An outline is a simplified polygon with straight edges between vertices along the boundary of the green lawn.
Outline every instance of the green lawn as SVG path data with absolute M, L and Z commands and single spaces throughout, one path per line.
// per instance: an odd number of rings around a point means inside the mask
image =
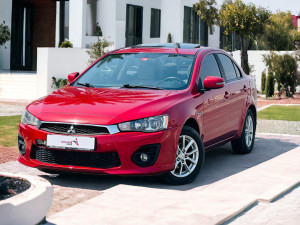
M 300 121 L 300 106 L 290 105 L 292 106 L 283 106 L 273 105 L 275 106 L 271 106 L 259 112 L 258 113 L 258 119 L 277 120 L 296 121 Z
M 18 125 L 21 119 L 21 116 L 0 116 L 0 145 L 1 145 L 5 147 L 10 147 L 17 146 L 17 145 Z

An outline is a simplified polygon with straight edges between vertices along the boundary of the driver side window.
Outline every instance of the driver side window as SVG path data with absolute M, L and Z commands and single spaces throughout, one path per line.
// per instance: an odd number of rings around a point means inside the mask
M 209 54 L 211 55 L 206 56 L 203 61 L 201 68 L 200 77 L 200 82 L 203 86 L 203 82 L 206 77 L 211 76 L 221 77 L 221 73 L 220 72 L 219 67 L 215 58 L 214 54 Z

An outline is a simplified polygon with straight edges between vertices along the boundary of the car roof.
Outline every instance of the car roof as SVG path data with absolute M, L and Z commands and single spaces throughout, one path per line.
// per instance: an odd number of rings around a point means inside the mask
M 149 53 L 164 53 L 179 54 L 194 55 L 199 51 L 200 51 L 206 47 L 202 47 L 198 44 L 180 43 L 166 43 L 164 44 L 160 43 L 158 44 L 142 44 L 130 47 L 123 48 L 115 51 L 114 50 L 113 54 L 130 53 L 142 53 L 140 52 Z

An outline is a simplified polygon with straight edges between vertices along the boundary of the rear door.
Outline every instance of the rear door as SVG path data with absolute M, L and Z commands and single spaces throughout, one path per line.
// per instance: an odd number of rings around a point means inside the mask
M 208 90 L 204 92 L 203 97 L 204 102 L 203 123 L 203 135 L 204 133 L 203 141 L 206 148 L 221 141 L 228 137 L 228 128 L 230 105 L 229 98 L 229 88 L 226 84 L 224 87 L 220 89 Z M 205 56 L 205 57 L 201 66 L 200 74 L 200 78 L 199 85 L 203 85 L 203 81 L 207 76 L 211 76 L 222 77 L 217 61 L 214 54 L 209 54 Z
M 231 135 L 233 135 L 237 132 L 243 121 L 243 113 L 246 103 L 247 97 L 247 93 L 249 89 L 249 85 L 246 83 L 246 79 L 244 79 L 241 72 L 235 63 L 227 56 L 223 54 L 217 54 L 219 61 L 221 64 L 221 69 L 226 78 L 226 84 L 229 88 L 230 94 L 229 98 L 230 102 L 229 122 L 228 124 Z

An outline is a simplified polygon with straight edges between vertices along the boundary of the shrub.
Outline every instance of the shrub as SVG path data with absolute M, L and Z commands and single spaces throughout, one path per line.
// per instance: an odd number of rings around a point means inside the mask
M 62 87 L 66 85 L 67 85 L 67 79 L 61 78 L 57 79 L 57 78 L 53 76 L 52 79 L 52 83 L 51 87 L 57 89 Z
M 103 36 L 102 30 L 101 27 L 100 28 L 98 21 L 96 27 L 96 33 L 95 31 L 96 36 Z
M 5 21 L 3 21 L 3 24 L 0 24 L 0 46 L 4 45 L 6 42 L 10 40 L 10 31 L 9 27 L 5 25 Z
M 167 39 L 167 43 L 172 43 L 172 37 L 170 33 L 168 33 Z
M 265 90 L 266 94 L 266 97 L 272 97 L 274 94 L 274 77 L 272 73 L 270 72 L 269 71 L 266 81 L 266 86 Z
M 262 72 L 261 83 L 261 91 L 264 95 L 265 92 L 266 80 L 266 72 L 264 71 Z
M 65 41 L 60 44 L 62 45 L 59 45 L 59 48 L 73 48 L 73 44 L 68 40 Z
M 282 55 L 277 54 L 273 52 L 271 52 L 271 54 L 262 56 L 264 57 L 264 61 L 267 67 L 268 67 L 268 71 L 270 74 L 271 72 L 274 77 L 275 82 L 277 83 L 277 89 L 279 93 L 279 97 L 283 89 L 287 97 L 292 97 L 295 93 L 297 82 L 297 55 L 293 56 L 287 53 Z
M 94 62 L 99 58 L 103 56 L 107 51 L 107 48 L 111 46 L 113 44 L 110 41 L 105 38 L 100 39 L 99 37 L 98 40 L 98 41 L 92 44 L 91 43 L 90 50 L 87 50 L 87 54 L 88 53 L 90 58 L 88 62 L 90 63 L 90 64 Z

